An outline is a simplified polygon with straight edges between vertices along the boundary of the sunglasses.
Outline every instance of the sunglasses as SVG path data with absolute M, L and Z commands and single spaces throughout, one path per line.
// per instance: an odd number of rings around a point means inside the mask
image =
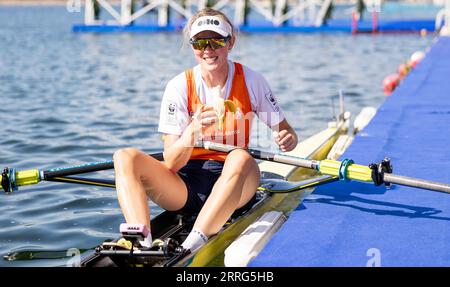
M 210 38 L 200 39 L 194 40 L 196 39 L 190 39 L 189 42 L 195 50 L 205 50 L 208 45 L 214 50 L 219 49 L 223 47 L 225 47 L 226 43 L 229 41 L 230 37 L 228 36 L 229 37 L 221 38 Z

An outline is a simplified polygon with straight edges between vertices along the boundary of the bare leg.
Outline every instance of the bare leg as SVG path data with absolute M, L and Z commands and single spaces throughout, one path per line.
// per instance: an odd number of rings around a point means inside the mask
M 163 208 L 169 210 L 177 210 L 183 207 L 187 199 L 187 189 L 181 178 L 175 173 L 170 170 L 162 163 L 150 156 L 134 148 L 127 148 L 116 151 L 114 155 L 114 161 L 116 180 L 116 188 L 120 205 L 127 223 L 137 223 L 144 224 L 150 229 L 150 211 L 148 203 L 148 198 Z
M 259 184 L 260 176 L 259 168 L 255 160 L 245 150 L 239 149 L 233 151 L 227 156 L 222 173 L 213 188 L 211 194 L 200 212 L 194 226 L 194 229 L 201 230 L 207 237 L 217 233 L 236 209 L 245 205 L 254 195 Z

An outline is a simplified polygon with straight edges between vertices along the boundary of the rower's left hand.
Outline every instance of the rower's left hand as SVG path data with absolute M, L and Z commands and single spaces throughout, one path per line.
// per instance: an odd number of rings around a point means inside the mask
M 297 143 L 297 136 L 289 131 L 287 130 L 282 130 L 278 132 L 273 132 L 274 139 L 277 144 L 282 152 L 287 152 L 292 150 L 296 147 Z

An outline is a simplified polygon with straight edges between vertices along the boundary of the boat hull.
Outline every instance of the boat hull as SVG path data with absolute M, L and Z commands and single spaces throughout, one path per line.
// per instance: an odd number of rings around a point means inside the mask
M 224 266 L 224 251 L 243 231 L 259 217 L 267 212 L 274 211 L 281 212 L 286 216 L 301 202 L 303 198 L 311 192 L 313 188 L 308 188 L 288 193 L 274 193 L 266 191 L 258 191 L 256 204 L 248 210 L 241 211 L 234 214 L 217 235 L 210 238 L 206 244 L 198 251 L 192 254 L 176 254 L 156 256 L 140 256 L 135 254 L 128 256 L 106 256 L 99 251 L 91 252 L 83 257 L 81 265 L 85 267 L 128 266 Z M 326 158 L 333 145 L 337 140 L 339 136 L 346 133 L 347 129 L 344 122 L 332 124 L 325 130 L 303 141 L 292 151 L 287 154 L 305 158 L 320 160 Z M 184 240 L 192 228 L 195 218 L 194 217 L 166 211 L 152 219 L 152 237 L 162 239 L 173 238 L 179 242 Z M 276 178 L 291 181 L 298 181 L 316 176 L 319 174 L 312 170 L 271 162 L 261 161 L 259 165 L 261 172 L 262 178 Z

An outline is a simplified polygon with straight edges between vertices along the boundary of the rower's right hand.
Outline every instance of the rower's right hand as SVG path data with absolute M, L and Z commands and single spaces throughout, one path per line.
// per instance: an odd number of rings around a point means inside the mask
M 193 121 L 194 125 L 198 131 L 202 130 L 214 124 L 218 121 L 218 118 L 212 106 L 205 105 L 201 105 L 203 106 L 199 107 L 192 118 L 192 123 Z

